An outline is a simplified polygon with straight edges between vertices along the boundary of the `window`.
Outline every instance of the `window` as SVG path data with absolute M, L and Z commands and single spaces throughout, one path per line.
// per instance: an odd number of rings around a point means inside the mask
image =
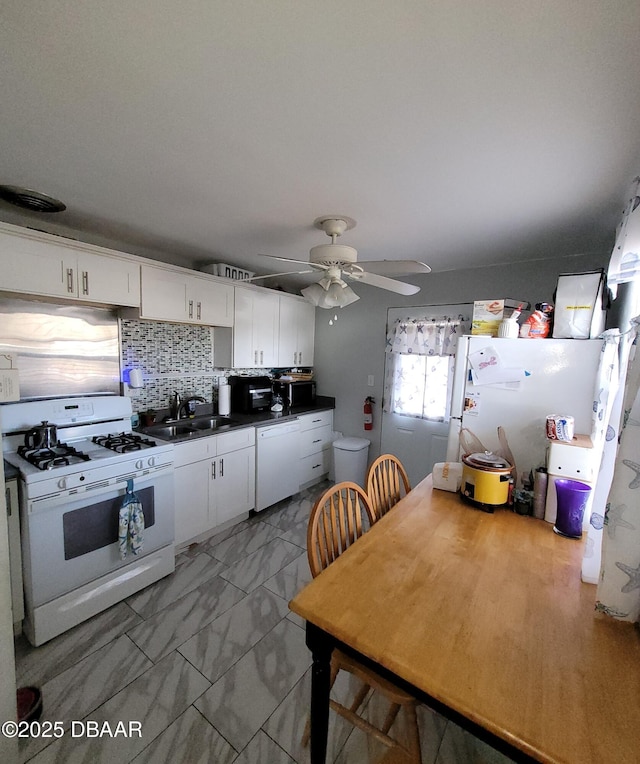
M 451 382 L 453 375 L 454 356 L 399 355 L 396 358 L 396 372 L 392 394 L 391 409 L 393 413 L 438 421 L 447 421 L 449 417 L 449 407 L 451 395 Z
M 442 422 L 448 421 L 450 413 L 450 404 L 457 337 L 469 329 L 470 320 L 461 314 L 455 317 L 398 318 L 388 326 L 383 407 L 384 412 Z

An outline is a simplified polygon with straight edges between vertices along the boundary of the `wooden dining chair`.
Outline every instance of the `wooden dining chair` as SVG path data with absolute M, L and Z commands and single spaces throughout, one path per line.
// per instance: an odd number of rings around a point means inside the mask
M 408 764 L 421 764 L 420 740 L 416 714 L 417 700 L 353 658 L 335 648 L 331 660 L 330 684 L 332 688 L 340 670 L 345 670 L 359 679 L 362 684 L 348 707 L 331 698 L 329 707 L 357 727 L 387 746 L 391 755 L 395 754 L 393 761 L 402 761 Z M 376 517 L 366 493 L 359 485 L 351 482 L 341 482 L 328 489 L 316 501 L 309 518 L 307 537 L 307 552 L 311 573 L 314 578 L 333 562 L 375 523 Z M 371 689 L 380 693 L 389 701 L 389 709 L 382 725 L 378 728 L 358 713 Z M 389 731 L 401 708 L 405 710 L 407 726 L 407 741 L 403 742 L 388 735 Z M 310 723 L 308 719 L 301 743 L 306 747 L 310 736 Z
M 410 483 L 406 471 L 398 458 L 391 454 L 383 454 L 373 461 L 368 470 L 365 483 L 368 496 L 377 519 L 381 518 L 411 490 Z

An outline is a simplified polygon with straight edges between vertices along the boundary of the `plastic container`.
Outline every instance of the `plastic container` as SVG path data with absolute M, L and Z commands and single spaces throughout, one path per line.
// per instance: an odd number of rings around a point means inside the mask
M 590 496 L 591 487 L 587 484 L 572 480 L 564 479 L 556 479 L 555 484 L 557 495 L 557 512 L 555 524 L 553 528 L 556 533 L 572 538 L 581 538 L 583 519 L 586 506 Z
M 498 327 L 498 338 L 518 338 L 519 336 L 520 327 L 515 319 L 510 318 L 501 321 Z
M 352 481 L 364 488 L 368 459 L 368 452 L 370 441 L 366 439 L 351 437 L 337 439 L 333 443 L 334 469 L 334 481 L 337 483 L 345 481 Z

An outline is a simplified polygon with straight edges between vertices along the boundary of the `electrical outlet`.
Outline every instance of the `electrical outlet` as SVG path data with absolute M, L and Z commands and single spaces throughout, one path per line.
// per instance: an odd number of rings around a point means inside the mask
M 374 385 L 374 375 L 368 375 L 368 383 L 367 383 L 369 387 L 373 387 Z

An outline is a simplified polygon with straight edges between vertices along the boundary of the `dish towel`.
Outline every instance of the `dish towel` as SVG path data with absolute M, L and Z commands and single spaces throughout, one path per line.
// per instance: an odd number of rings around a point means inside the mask
M 143 547 L 144 517 L 142 505 L 139 498 L 133 491 L 133 480 L 129 479 L 127 483 L 127 488 L 119 512 L 119 533 L 118 538 L 120 557 L 121 561 L 125 559 L 129 550 L 135 556 L 141 552 Z

